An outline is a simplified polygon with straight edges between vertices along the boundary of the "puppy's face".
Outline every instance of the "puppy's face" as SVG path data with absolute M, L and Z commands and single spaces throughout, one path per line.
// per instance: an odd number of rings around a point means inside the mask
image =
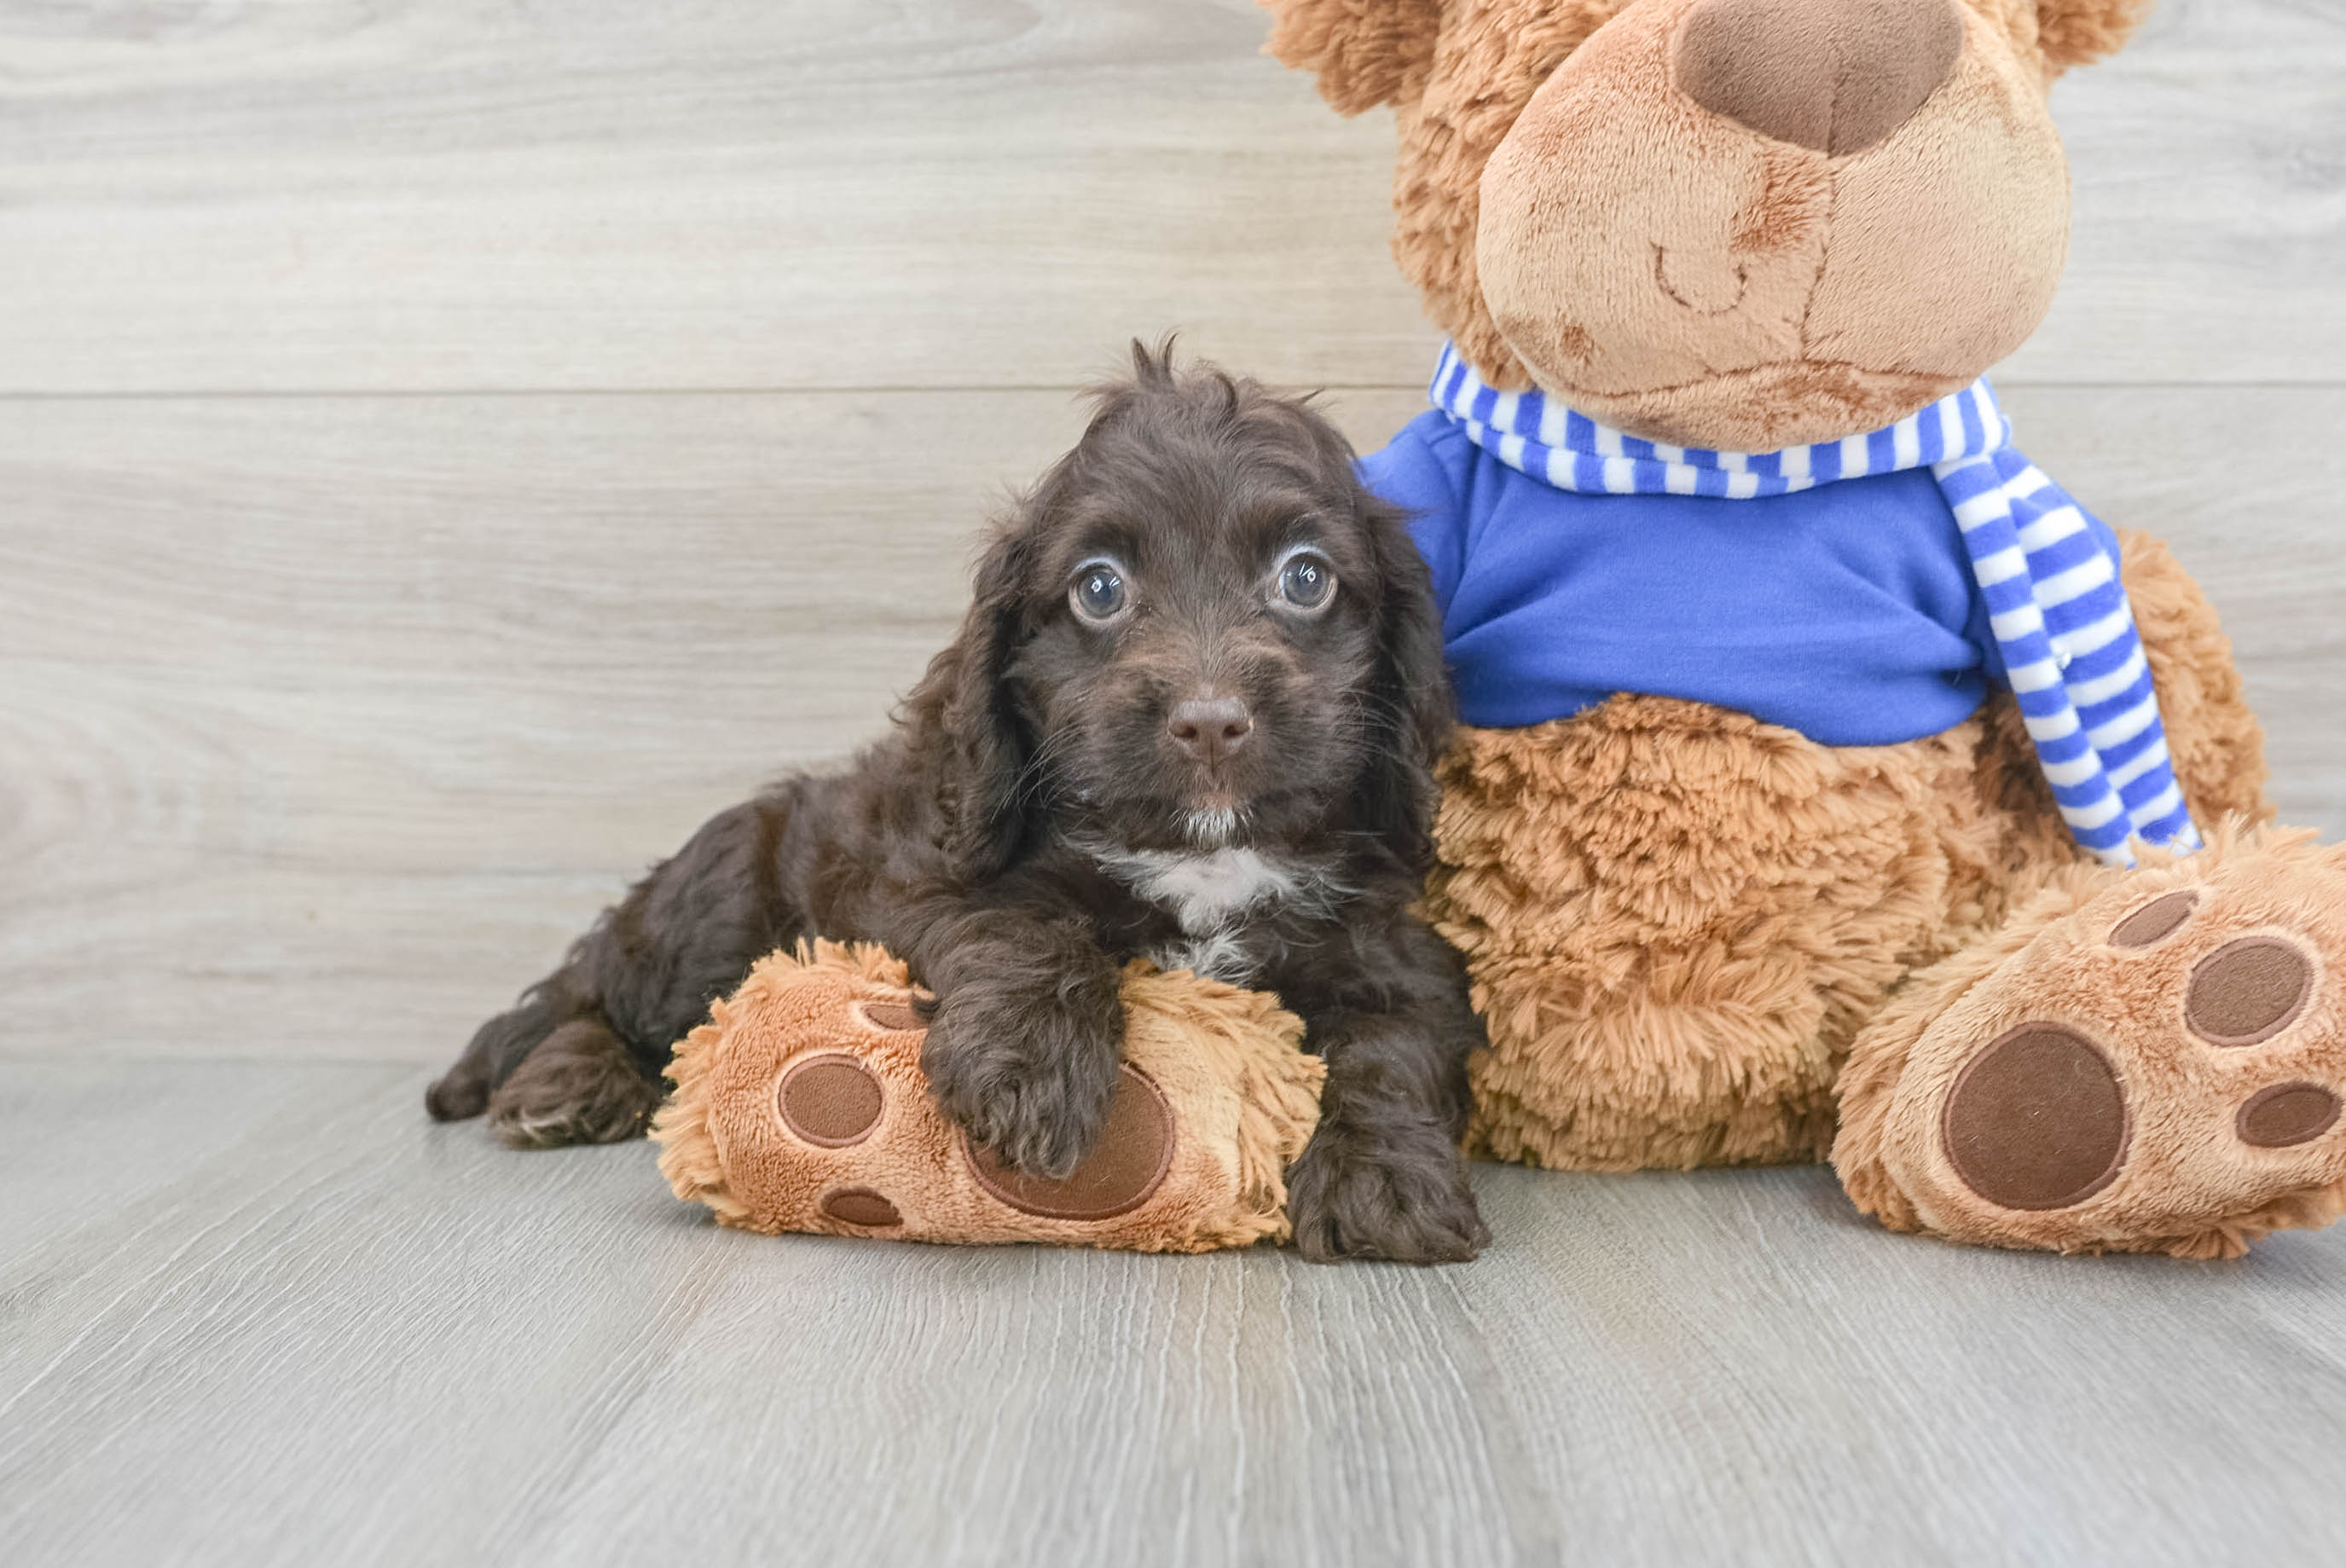
M 1032 733 L 1031 769 L 1085 828 L 1132 848 L 1205 848 L 1276 840 L 1321 821 L 1370 766 L 1379 738 L 1393 736 L 1388 636 L 1398 610 L 1423 611 L 1424 575 L 1394 520 L 1360 489 L 1343 440 L 1309 409 L 1208 372 L 1175 376 L 1159 363 L 1108 394 L 1087 436 L 1036 493 L 1022 548 L 1023 633 L 1005 673 Z

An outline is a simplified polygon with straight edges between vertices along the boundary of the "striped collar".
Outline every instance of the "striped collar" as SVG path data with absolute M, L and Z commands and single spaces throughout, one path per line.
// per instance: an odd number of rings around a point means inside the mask
M 1680 447 L 1632 436 L 1595 421 L 1539 392 L 1503 392 L 1489 387 L 1452 345 L 1445 344 L 1430 391 L 1433 404 L 1461 426 L 1471 441 L 1506 464 L 1562 490 L 1596 494 L 1674 494 L 1748 499 L 1795 493 L 1834 481 L 1903 471 L 1984 455 L 2010 445 L 2011 429 L 1984 379 L 1883 429 L 1838 441 L 1757 454 Z

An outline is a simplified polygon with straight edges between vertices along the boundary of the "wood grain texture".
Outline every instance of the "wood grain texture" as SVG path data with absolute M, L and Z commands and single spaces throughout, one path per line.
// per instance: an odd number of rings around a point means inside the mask
M 990 509 L 1076 433 L 1082 412 L 1065 393 L 39 401 L 0 424 L 0 1054 L 318 1055 L 436 1061 L 552 960 L 634 873 L 782 768 L 843 755 L 871 735 L 957 620 L 965 563 Z M 2337 721 L 2346 494 L 2290 458 L 2346 426 L 2346 391 L 2021 389 L 2009 401 L 2030 453 L 2113 521 L 2167 535 L 2225 611 L 2270 734 L 2280 799 L 2291 820 L 2346 830 L 2346 737 Z M 1421 405 L 1418 392 L 1345 393 L 1333 406 L 1357 441 L 1378 443 Z
M 1288 381 L 1390 386 L 1418 377 L 1431 338 L 1386 255 L 1392 132 L 1382 112 L 1344 123 L 1258 50 L 1268 24 L 1250 0 L 713 0 L 680 9 L 605 0 L 486 9 L 458 0 L 323 0 L 302 5 L 0 8 L 0 392 L 1068 386 L 1121 338 L 1186 324 L 1200 344 Z M 2074 263 L 2059 304 L 2006 379 L 2305 382 L 2335 379 L 2346 338 L 2346 14 L 2326 0 L 2167 0 L 2134 48 L 2055 88 L 2077 188 Z
M 212 1064 L 153 1070 L 193 1099 L 151 1093 L 151 1070 L 120 1064 L 0 1064 L 0 1104 L 75 1137 L 5 1168 L 10 1178 L 76 1156 L 90 1175 L 83 1200 L 0 1240 L 0 1559 L 14 1563 L 2178 1563 L 2324 1562 L 2346 1523 L 2334 1477 L 2346 1438 L 2346 1233 L 2280 1236 L 2238 1266 L 2003 1255 L 1889 1236 L 1858 1219 L 1821 1170 L 1605 1178 L 1483 1166 L 1476 1177 L 1497 1244 L 1464 1268 L 1315 1268 L 1270 1251 L 1188 1258 L 752 1237 L 719 1231 L 665 1195 L 645 1145 L 547 1155 L 500 1151 L 474 1125 L 426 1129 L 414 1071 L 366 1065 Z
M 51 1003 L 16 1019 L 27 1049 L 62 1038 L 136 1050 L 332 1051 L 425 1057 L 542 964 L 626 876 L 776 768 L 842 753 L 869 733 L 953 624 L 962 560 L 993 488 L 1040 464 L 1078 417 L 1063 396 L 892 395 L 854 398 L 360 400 L 143 404 L 127 429 L 110 405 L 38 404 L 0 435 L 0 480 L 19 502 L 0 540 L 0 659 L 6 661 L 6 959 L 12 993 Z M 2128 432 L 2175 430 L 2185 393 L 2023 393 L 2014 410 L 2040 458 L 2115 518 L 2168 534 L 2229 606 L 2259 693 L 2311 688 L 2298 709 L 2266 702 L 2294 816 L 2336 829 L 2346 774 L 2320 688 L 2339 657 L 2333 617 L 2341 569 L 2301 565 L 2341 522 L 2337 499 L 2301 479 L 2243 497 L 2204 494 L 2237 442 L 2311 440 L 2346 400 L 2230 392 L 2239 417 L 2208 423 L 2205 450 L 2152 458 Z M 1354 398 L 1343 410 L 1363 441 L 1403 417 L 1412 397 Z M 2230 535 L 2238 504 L 2274 516 L 2272 560 Z

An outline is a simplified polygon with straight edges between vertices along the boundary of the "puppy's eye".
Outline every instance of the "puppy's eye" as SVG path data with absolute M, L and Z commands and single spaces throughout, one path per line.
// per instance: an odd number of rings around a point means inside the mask
M 1070 604 L 1079 616 L 1093 623 L 1113 620 L 1124 608 L 1127 598 L 1125 580 L 1113 562 L 1092 562 L 1079 569 L 1070 591 Z
M 1325 557 L 1306 550 L 1290 557 L 1280 565 L 1276 586 L 1277 596 L 1293 608 L 1311 612 L 1324 607 L 1333 596 L 1337 584 L 1334 570 Z

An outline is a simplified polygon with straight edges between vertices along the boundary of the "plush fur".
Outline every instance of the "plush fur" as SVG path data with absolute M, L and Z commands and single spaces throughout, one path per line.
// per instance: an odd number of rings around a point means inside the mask
M 2036 21 L 2036 44 L 2049 75 L 2103 58 L 2123 47 L 2150 12 L 2155 0 L 2038 0 L 2033 8 Z M 2025 17 L 2030 9 L 2025 0 L 2016 0 L 2008 8 Z
M 489 1115 L 509 1140 L 539 1145 L 634 1135 L 651 1109 L 670 1048 L 768 952 L 815 937 L 883 943 L 936 998 L 921 1064 L 945 1115 L 1021 1172 L 1064 1176 L 1095 1143 L 1116 1086 L 1125 1024 L 1119 982 L 1130 959 L 1166 959 L 1278 993 L 1330 1066 L 1318 1132 L 1288 1176 L 1296 1244 L 1306 1255 L 1435 1261 L 1470 1257 L 1485 1239 L 1456 1149 L 1468 1109 L 1464 1059 L 1483 1041 L 1457 959 L 1412 911 L 1432 856 L 1433 767 L 1451 731 L 1428 575 L 1395 514 L 1361 488 L 1343 439 L 1303 402 L 1137 348 L 1133 376 L 1104 391 L 1087 433 L 987 545 L 964 626 L 905 703 L 894 731 L 842 773 L 795 776 L 714 819 L 628 893 L 514 1010 L 488 1022 L 427 1099 L 434 1116 Z M 1289 586 L 1325 588 L 1308 606 Z
M 2229 824 L 2203 862 L 2131 875 L 2087 866 L 2062 822 L 2010 697 L 1943 733 L 1895 746 L 1838 748 L 1708 706 L 1634 695 L 1529 729 L 1463 731 L 1447 760 L 1428 911 L 1465 956 L 1492 1047 L 1474 1063 L 1474 1146 L 1494 1156 L 1597 1170 L 1836 1158 L 1854 1199 L 1894 1226 L 2001 1246 L 2229 1253 L 2274 1226 L 2323 1223 L 2337 1211 L 2346 1123 L 2286 1148 L 2257 1145 L 2243 1130 L 2259 1095 L 2294 1093 L 2299 1111 L 2346 1088 L 2346 927 L 2339 869 L 2269 823 L 2260 732 L 2213 608 L 2162 545 L 2123 533 L 2123 570 L 2185 795 L 2203 828 Z M 1487 382 L 1543 392 L 1639 435 L 1691 445 L 1760 451 L 1883 427 L 1981 374 L 2029 333 L 2052 296 L 2066 248 L 2066 173 L 2044 94 L 2059 72 L 2117 48 L 2147 9 L 2139 0 L 1269 0 L 1280 57 L 1317 73 L 1340 110 L 1391 102 L 1399 129 L 1394 252 L 1433 318 Z M 2116 1075 L 2132 1141 L 2111 1185 L 2054 1211 L 2000 1209 L 1953 1175 L 1940 1125 L 1959 1075 L 1997 1043 L 1983 1027 L 2072 1026 Z M 2237 942 L 2276 944 L 2312 976 L 2301 1013 L 2269 1043 L 2235 1051 L 2188 1028 L 2195 963 Z M 2108 935 L 2165 878 L 2202 877 L 2218 888 L 2156 962 L 2135 962 Z M 2054 1119 L 2076 1084 L 2045 1077 L 2030 1112 Z
M 1837 1134 L 1840 1071 L 1854 1040 L 1912 971 L 1988 938 L 2018 903 L 2079 861 L 2007 696 L 1974 719 L 1929 740 L 1886 747 L 1830 748 L 1741 715 L 1668 698 L 1623 697 L 1577 718 L 1523 730 L 1468 729 L 1443 764 L 1440 860 L 1429 888 L 1437 926 L 1466 955 L 1493 1047 L 1474 1062 L 1474 1147 L 1492 1156 L 1579 1169 L 1818 1161 Z M 2260 742 L 2220 630 L 2162 545 L 2127 535 L 2126 572 L 2158 676 L 2179 778 L 2199 819 L 2269 818 Z
M 1406 0 L 1392 5 L 1374 0 L 1321 0 L 1317 3 L 1280 7 L 1269 49 L 1287 64 L 1314 71 L 1326 99 L 1341 113 L 1352 114 L 1417 95 L 1422 90 L 1441 25 L 1440 0 Z

